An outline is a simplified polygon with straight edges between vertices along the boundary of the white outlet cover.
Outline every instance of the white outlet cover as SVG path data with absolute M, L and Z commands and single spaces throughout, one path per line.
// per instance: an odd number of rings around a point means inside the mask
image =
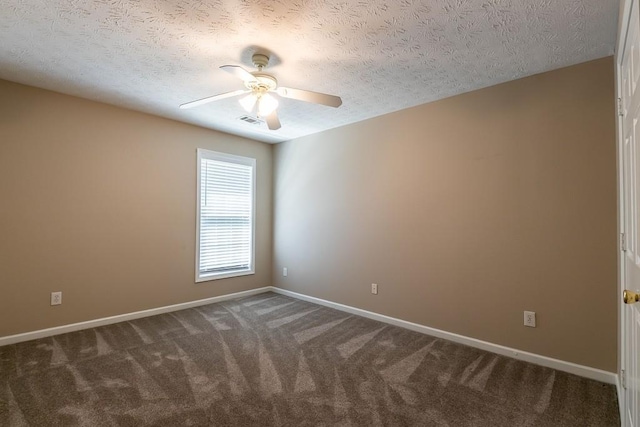
M 60 291 L 56 292 L 52 292 L 51 295 L 51 305 L 61 305 L 62 303 L 62 292 Z
M 524 311 L 524 326 L 531 327 L 536 327 L 536 313 L 531 311 Z
M 283 269 L 283 273 L 282 273 L 284 277 L 287 277 L 288 275 L 288 268 L 284 267 Z

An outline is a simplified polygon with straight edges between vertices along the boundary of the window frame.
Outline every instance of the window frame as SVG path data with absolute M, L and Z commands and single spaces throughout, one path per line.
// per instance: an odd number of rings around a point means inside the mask
M 250 275 L 255 274 L 255 228 L 256 206 L 256 159 L 248 157 L 241 156 L 209 150 L 201 148 L 197 148 L 197 172 L 196 179 L 197 183 L 196 202 L 196 240 L 195 263 L 195 282 L 197 283 L 214 280 Z M 205 275 L 201 275 L 200 270 L 200 247 L 201 217 L 201 204 L 202 190 L 201 169 L 203 159 L 208 160 L 212 160 L 243 165 L 250 166 L 252 170 L 251 185 L 251 218 L 250 265 L 249 269 L 238 270 L 218 273 L 209 273 Z

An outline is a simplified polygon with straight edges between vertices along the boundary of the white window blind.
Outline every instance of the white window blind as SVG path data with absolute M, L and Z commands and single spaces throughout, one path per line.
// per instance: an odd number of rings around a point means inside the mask
M 198 149 L 198 214 L 196 280 L 201 281 L 254 273 L 254 247 L 255 159 Z

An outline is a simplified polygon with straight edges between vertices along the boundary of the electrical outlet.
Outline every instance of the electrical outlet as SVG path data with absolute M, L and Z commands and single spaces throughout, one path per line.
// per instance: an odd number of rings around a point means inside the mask
M 52 292 L 51 295 L 51 305 L 61 305 L 62 303 L 62 292 L 60 291 L 56 292 Z
M 524 326 L 531 327 L 536 327 L 536 313 L 531 311 L 524 311 Z
M 285 267 L 284 266 L 282 273 L 284 277 L 287 277 L 288 273 L 288 269 Z
M 378 293 L 378 285 L 374 283 L 372 283 L 371 286 L 371 293 L 377 295 Z

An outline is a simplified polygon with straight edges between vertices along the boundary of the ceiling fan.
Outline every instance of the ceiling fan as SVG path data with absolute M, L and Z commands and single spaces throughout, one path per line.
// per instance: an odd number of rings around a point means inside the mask
M 253 54 L 252 61 L 258 72 L 249 72 L 240 66 L 232 65 L 222 65 L 221 69 L 234 75 L 244 81 L 246 89 L 229 92 L 200 99 L 180 105 L 181 109 L 191 108 L 219 100 L 244 94 L 249 94 L 238 101 L 249 114 L 257 107 L 257 116 L 265 119 L 270 130 L 278 130 L 281 126 L 277 113 L 278 100 L 269 93 L 275 93 L 281 97 L 293 99 L 338 108 L 342 103 L 341 97 L 306 90 L 283 87 L 278 87 L 276 77 L 263 72 L 269 61 L 269 56 L 261 54 Z

